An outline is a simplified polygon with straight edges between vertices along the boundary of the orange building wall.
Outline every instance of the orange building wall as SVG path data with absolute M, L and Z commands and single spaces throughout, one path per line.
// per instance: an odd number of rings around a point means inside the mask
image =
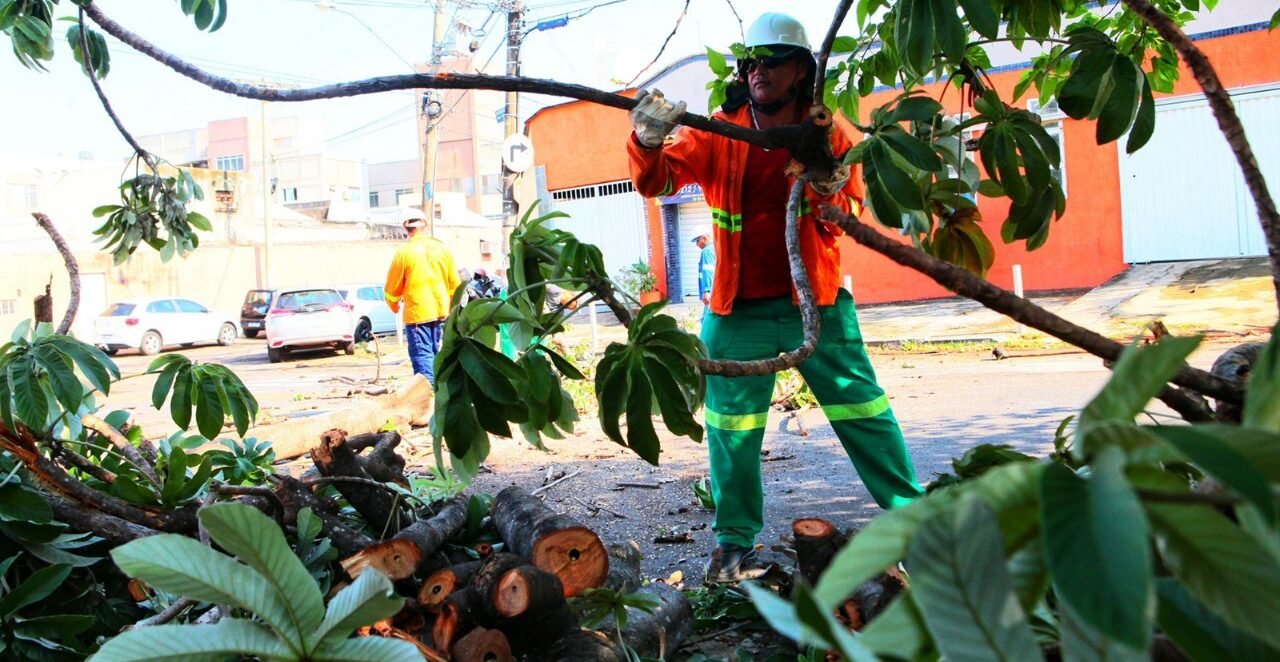
M 1115 142 L 1099 147 L 1094 140 L 1095 123 L 1064 119 L 1062 125 L 1068 200 L 1065 216 L 1054 222 L 1046 245 L 1030 254 L 1020 244 L 1005 245 L 1000 238 L 1000 226 L 1006 215 L 1008 201 L 978 198 L 984 229 L 996 248 L 996 258 L 988 278 L 1001 287 L 1012 288 L 1012 265 L 1021 264 L 1026 291 L 1085 288 L 1100 285 L 1124 270 L 1118 146 Z M 582 101 L 543 109 L 529 122 L 528 133 L 534 142 L 537 163 L 546 165 L 548 191 L 629 178 L 624 145 L 631 131 L 626 112 Z M 915 270 L 900 266 L 849 239 L 841 240 L 843 272 L 852 276 L 855 297 L 861 304 L 946 297 L 952 294 Z M 1196 41 L 1214 65 L 1226 87 L 1232 88 L 1280 81 L 1280 32 L 1256 31 Z M 654 200 L 648 206 L 652 266 L 666 286 L 659 207 Z M 992 81 L 1003 99 L 1011 99 L 1012 89 L 1022 74 L 1022 69 L 991 74 Z M 1200 89 L 1184 65 L 1172 96 L 1200 93 Z M 897 90 L 885 90 L 861 101 L 866 112 L 887 102 L 897 94 Z M 942 100 L 949 113 L 959 113 L 959 96 L 953 87 Z M 868 212 L 862 219 L 903 243 L 909 240 L 877 224 Z M 936 98 L 941 92 L 941 83 L 921 88 Z

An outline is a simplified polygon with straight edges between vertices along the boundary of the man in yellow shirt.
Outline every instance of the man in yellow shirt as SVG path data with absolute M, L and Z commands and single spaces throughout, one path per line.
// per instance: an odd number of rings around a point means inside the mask
M 452 255 L 444 244 L 424 232 L 425 220 L 416 218 L 405 220 L 404 226 L 409 235 L 409 242 L 397 250 L 389 269 L 384 290 L 387 303 L 393 312 L 399 312 L 403 305 L 403 317 L 410 359 L 415 373 L 423 375 L 435 386 L 434 360 L 441 343 L 444 319 L 447 315 L 452 294 L 461 284 Z

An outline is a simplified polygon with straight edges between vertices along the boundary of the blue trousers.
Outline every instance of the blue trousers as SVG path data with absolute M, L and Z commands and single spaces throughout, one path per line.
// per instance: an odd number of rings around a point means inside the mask
M 408 344 L 408 351 L 414 373 L 425 376 L 431 384 L 435 387 L 434 363 L 436 354 L 440 348 L 443 334 L 443 320 L 412 324 L 405 324 L 405 331 Z

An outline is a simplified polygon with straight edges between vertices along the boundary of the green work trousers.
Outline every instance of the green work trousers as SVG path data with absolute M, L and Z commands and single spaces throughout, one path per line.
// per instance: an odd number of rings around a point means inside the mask
M 873 499 L 885 510 L 908 503 L 922 493 L 900 429 L 883 389 L 878 385 L 862 339 L 851 294 L 841 289 L 835 305 L 820 307 L 822 324 L 818 348 L 799 368 Z M 763 526 L 763 491 L 760 453 L 776 376 L 738 377 L 707 376 L 706 420 L 712 489 L 716 504 L 714 529 L 719 542 L 751 547 Z M 741 360 L 765 359 L 799 347 L 803 337 L 801 314 L 789 298 L 737 301 L 731 315 L 705 314 L 702 335 L 711 358 Z

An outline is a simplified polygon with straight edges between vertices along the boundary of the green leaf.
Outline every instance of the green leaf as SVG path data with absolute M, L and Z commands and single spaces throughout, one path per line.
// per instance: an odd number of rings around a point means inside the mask
M 0 620 L 6 620 L 25 607 L 45 599 L 64 582 L 72 570 L 71 565 L 50 565 L 34 572 L 21 583 L 14 587 L 0 599 Z
M 1263 349 L 1251 369 L 1242 419 L 1244 425 L 1251 426 L 1280 433 L 1280 323 L 1272 328 L 1270 340 Z
M 929 96 L 921 95 L 914 95 L 901 99 L 898 103 L 884 118 L 883 124 L 893 124 L 904 121 L 928 122 L 944 109 L 942 104 Z
M 95 662 L 220 662 L 242 656 L 253 656 L 273 660 L 298 659 L 270 630 L 251 621 L 240 619 L 224 618 L 215 625 L 162 625 L 129 630 L 107 641 L 91 659 Z
M 52 521 L 53 515 L 52 510 L 43 498 L 36 492 L 13 482 L 0 486 L 0 521 L 7 522 L 17 522 L 46 523 Z
M 326 662 L 409 662 L 423 659 L 421 654 L 414 645 L 406 641 L 374 636 L 346 640 L 321 652 L 317 659 Z
M 16 621 L 12 626 L 14 635 L 19 638 L 29 640 L 38 639 L 55 640 L 73 636 L 85 631 L 94 625 L 97 619 L 90 615 L 81 615 L 63 614 L 26 618 Z
M 50 337 L 48 341 L 56 345 L 62 352 L 71 357 L 90 384 L 105 395 L 109 394 L 111 381 L 120 379 L 120 374 L 118 368 L 113 361 L 97 348 L 79 341 L 69 336 L 54 335 Z
M 1058 622 L 1061 639 L 1062 659 L 1067 662 L 1086 661 L 1111 662 L 1144 662 L 1149 659 L 1146 653 L 1109 638 L 1099 632 L 1081 619 L 1068 604 L 1060 603 L 1058 607 Z
M 990 0 L 959 0 L 961 8 L 973 29 L 986 39 L 996 39 L 999 35 L 1000 21 Z
M 653 392 L 649 381 L 640 364 L 640 357 L 636 356 L 632 361 L 633 365 L 628 368 L 630 375 L 630 387 L 627 403 L 626 419 L 628 428 L 626 437 L 627 445 L 643 459 L 655 466 L 659 464 L 660 442 L 654 429 L 652 421 Z
M 1015 596 L 1004 562 L 1002 535 L 993 512 L 980 498 L 971 497 L 962 501 L 957 508 L 942 512 L 925 522 L 911 542 L 908 558 L 914 592 L 934 640 L 945 657 L 954 660 L 1032 660 L 1041 658 L 1035 639 Z
M 932 172 L 941 171 L 944 165 L 941 159 L 927 143 L 920 139 L 907 133 L 895 126 L 881 130 L 878 134 L 885 144 L 910 164 L 920 169 Z
M 965 55 L 966 34 L 964 26 L 957 12 L 956 0 L 930 0 L 933 4 L 933 12 L 935 23 L 935 29 L 939 49 L 952 63 L 959 63 Z
M 935 643 L 925 624 L 924 617 L 919 608 L 910 589 L 902 593 L 862 631 L 860 641 L 874 652 L 892 659 L 897 658 L 908 660 L 937 659 L 938 655 L 935 649 Z
M 1201 337 L 1167 337 L 1150 346 L 1130 345 L 1119 358 L 1112 369 L 1112 375 L 1101 392 L 1088 403 L 1080 414 L 1078 429 L 1086 432 L 1090 426 L 1107 421 L 1131 422 L 1159 392 L 1184 364 L 1185 360 L 1201 342 Z M 1083 445 L 1078 445 L 1078 450 L 1083 450 Z
M 217 380 L 206 372 L 197 375 L 195 368 L 190 373 L 195 381 L 196 405 L 196 418 L 197 428 L 204 437 L 211 439 L 216 438 L 221 432 L 225 419 L 225 414 L 218 388 Z
M 1280 647 L 1280 565 L 1266 550 L 1226 517 L 1209 507 L 1147 504 L 1161 559 L 1172 574 L 1181 581 L 1195 598 L 1220 616 L 1229 624 L 1275 647 Z
M 728 64 L 724 55 L 711 47 L 707 47 L 706 53 L 709 66 L 718 78 L 725 78 L 733 74 L 732 69 Z
M 899 0 L 896 9 L 897 14 L 894 29 L 894 40 L 897 48 L 899 59 L 907 71 L 917 75 L 922 75 L 930 69 L 935 49 L 935 26 L 933 0 Z
M 343 589 L 330 601 L 319 629 L 309 638 L 313 644 L 322 648 L 335 645 L 349 636 L 357 627 L 368 625 L 396 614 L 403 607 L 404 600 L 396 595 L 391 582 L 383 575 L 375 570 L 366 570 L 351 584 Z
M 1229 442 L 1202 426 L 1153 426 L 1145 429 L 1163 438 L 1189 460 L 1227 487 L 1246 497 L 1256 505 L 1269 521 L 1277 521 L 1276 498 L 1271 488 L 1267 475 Z M 1232 428 L 1223 425 L 1219 430 L 1224 436 L 1233 432 Z M 1271 439 L 1273 444 L 1280 439 Z
M 1280 649 L 1271 647 L 1254 638 L 1227 625 L 1222 619 L 1195 600 L 1183 585 L 1170 578 L 1164 578 L 1157 582 L 1158 606 L 1158 625 L 1192 660 L 1214 660 L 1247 662 L 1255 660 L 1280 659 Z
M 1156 121 L 1153 95 L 1150 82 L 1143 76 L 1140 103 L 1126 143 L 1126 153 L 1131 154 L 1135 152 L 1145 145 L 1153 135 Z
M 288 545 L 282 532 L 270 518 L 256 509 L 238 503 L 220 503 L 201 508 L 199 515 L 201 525 L 219 545 L 258 572 L 274 595 L 272 612 L 258 614 L 298 648 L 304 649 L 308 636 L 319 627 L 325 616 L 323 598 L 316 582 Z
M 1103 79 L 1111 68 L 1115 55 L 1112 49 L 1104 46 L 1087 50 L 1077 57 L 1069 77 L 1059 90 L 1058 97 L 1059 105 L 1063 112 L 1073 119 L 1083 119 L 1089 116 L 1098 99 Z
M 478 350 L 474 341 L 465 341 L 460 349 L 459 357 L 461 365 L 465 370 L 470 380 L 476 384 L 490 400 L 503 405 L 510 405 L 519 401 L 519 395 L 506 376 L 496 367 Z
M 837 36 L 833 42 L 830 53 L 835 54 L 853 52 L 858 46 L 858 41 L 856 38 L 847 36 Z
M 38 341 L 32 348 L 41 366 L 49 378 L 50 385 L 57 400 L 66 411 L 73 413 L 77 411 L 84 394 L 84 387 L 76 377 L 72 360 L 53 345 Z
M 833 649 L 844 660 L 855 662 L 876 662 L 878 658 L 842 624 L 836 621 L 830 609 L 825 609 L 819 604 L 810 588 L 802 583 L 793 589 L 792 594 L 795 604 L 795 611 L 805 633 L 804 641 L 824 644 L 824 648 Z
M 915 181 L 901 168 L 895 163 L 882 142 L 878 141 L 868 147 L 866 158 L 874 164 L 874 172 L 885 190 L 896 204 L 906 209 L 915 210 L 924 210 L 924 204 L 923 195 Z
M 43 428 L 49 418 L 49 404 L 44 391 L 35 373 L 37 364 L 34 356 L 28 355 L 25 360 L 15 361 L 8 366 L 8 376 L 17 416 L 25 425 L 33 430 Z
M 1126 56 L 1115 54 L 1110 75 L 1113 85 L 1099 114 L 1096 129 L 1097 144 L 1102 145 L 1118 139 L 1127 131 L 1132 123 L 1143 95 L 1145 76 L 1135 63 Z
M 1093 475 L 1086 481 L 1061 464 L 1049 464 L 1042 478 L 1042 507 L 1043 537 L 1048 564 L 1057 595 L 1074 609 L 1083 620 L 1104 634 L 1139 650 L 1147 650 L 1154 606 L 1147 522 L 1136 495 L 1123 474 L 1124 452 L 1111 445 L 1099 451 L 1092 465 Z

